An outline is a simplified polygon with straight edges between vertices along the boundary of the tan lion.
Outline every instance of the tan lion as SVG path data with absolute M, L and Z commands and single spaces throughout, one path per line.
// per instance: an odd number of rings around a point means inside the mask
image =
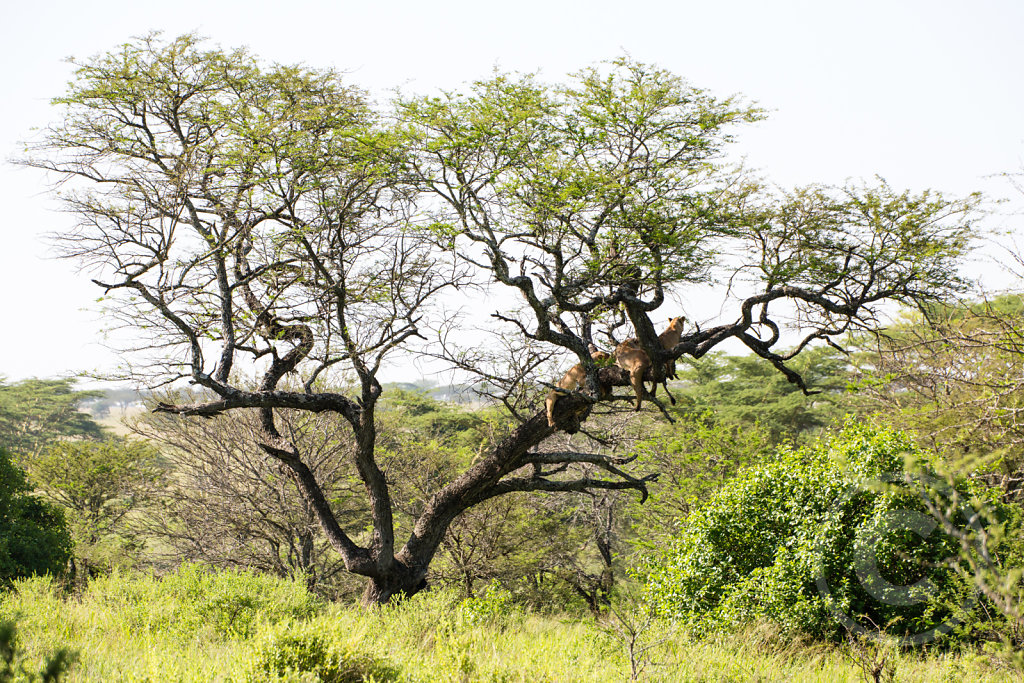
M 635 411 L 640 411 L 642 399 L 647 393 L 643 383 L 643 375 L 650 366 L 650 360 L 647 354 L 640 348 L 638 339 L 630 338 L 619 344 L 614 351 L 615 363 L 629 374 L 630 383 L 636 395 Z
M 685 317 L 680 316 L 670 320 L 667 328 L 659 335 L 659 339 L 662 349 L 666 350 L 670 350 L 678 344 L 682 335 L 686 319 Z M 675 359 L 666 361 L 665 377 L 674 379 L 677 377 L 675 367 Z
M 557 387 L 569 392 L 575 389 L 585 380 L 586 372 L 581 364 L 576 364 L 565 374 L 557 384 Z M 545 402 L 548 422 L 549 426 L 554 427 L 555 423 L 553 413 L 556 401 L 563 393 L 552 389 L 548 394 Z M 608 353 L 591 348 L 591 357 L 599 364 L 611 360 L 612 356 Z M 601 387 L 601 397 L 606 398 L 609 393 L 606 389 Z
M 640 346 L 638 339 L 634 338 L 629 338 L 617 346 L 614 353 L 617 365 L 629 374 L 630 382 L 636 396 L 635 411 L 641 410 L 642 398 L 648 395 L 643 382 L 643 378 L 651 363 L 650 359 Z M 659 336 L 659 342 L 664 350 L 670 350 L 678 344 L 682 334 L 685 318 L 681 316 L 670 320 L 668 327 Z M 665 377 L 675 377 L 675 360 L 666 362 Z M 668 390 L 666 379 L 661 382 L 673 405 L 675 404 L 674 398 Z M 655 383 L 649 395 L 653 396 L 657 388 Z

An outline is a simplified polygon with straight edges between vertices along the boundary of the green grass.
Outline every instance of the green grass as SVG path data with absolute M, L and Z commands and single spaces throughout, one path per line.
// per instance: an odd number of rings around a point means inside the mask
M 572 618 L 531 614 L 514 607 L 499 590 L 466 602 L 447 592 L 428 592 L 404 603 L 373 611 L 321 601 L 308 594 L 302 584 L 242 573 L 212 573 L 192 565 L 162 579 L 140 575 L 116 574 L 93 581 L 82 595 L 66 597 L 49 579 L 29 579 L 0 597 L 0 620 L 16 620 L 25 669 L 38 672 L 45 657 L 59 646 L 78 650 L 79 660 L 68 676 L 71 681 L 494 681 L 499 682 L 630 681 L 631 670 L 628 648 L 611 624 L 597 625 L 590 617 Z M 640 644 L 663 641 L 648 652 L 651 659 L 639 681 L 862 681 L 859 667 L 841 649 L 782 638 L 767 625 L 752 627 L 742 633 L 694 640 L 662 623 L 643 631 Z M 990 655 L 971 651 L 959 654 L 906 652 L 896 654 L 897 681 L 1019 681 L 1022 673 Z

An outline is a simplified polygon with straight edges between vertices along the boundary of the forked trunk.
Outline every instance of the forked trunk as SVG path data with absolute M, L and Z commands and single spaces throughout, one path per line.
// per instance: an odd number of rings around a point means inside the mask
M 366 585 L 361 601 L 364 607 L 372 607 L 388 604 L 393 597 L 408 598 L 429 587 L 426 579 L 406 570 L 383 577 L 371 578 Z

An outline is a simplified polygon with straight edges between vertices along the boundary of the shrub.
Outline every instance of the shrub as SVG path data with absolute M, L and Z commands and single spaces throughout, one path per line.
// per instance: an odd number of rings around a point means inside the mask
M 31 671 L 26 665 L 17 635 L 17 628 L 14 622 L 3 620 L 0 624 L 0 683 L 18 680 L 32 683 L 38 679 L 42 683 L 58 683 L 75 663 L 78 657 L 77 653 L 66 648 L 59 649 L 47 656 L 38 675 Z
M 846 630 L 861 632 L 882 627 L 911 642 L 925 642 L 950 630 L 958 620 L 973 619 L 974 589 L 954 565 L 962 548 L 958 540 L 934 528 L 918 489 L 901 483 L 916 476 L 928 479 L 928 457 L 904 434 L 849 422 L 837 436 L 797 451 L 782 449 L 776 458 L 742 472 L 686 519 L 684 532 L 667 550 L 648 559 L 641 569 L 649 600 L 660 613 L 680 620 L 700 631 L 739 626 L 761 617 L 777 622 L 784 630 L 830 639 L 840 639 Z M 958 499 L 987 503 L 997 514 L 1002 510 L 995 497 L 977 483 L 957 482 Z
M 102 441 L 56 441 L 49 444 L 25 463 L 32 481 L 47 500 L 64 509 L 74 541 L 76 575 L 83 583 L 91 573 L 100 573 L 114 566 L 124 564 L 136 556 L 143 543 L 131 529 L 130 517 L 151 495 L 161 475 L 157 463 L 158 451 L 143 441 L 109 437 Z
M 397 672 L 389 663 L 336 642 L 323 622 L 298 622 L 289 620 L 270 627 L 256 645 L 242 678 L 245 682 L 284 681 L 302 681 L 330 683 L 359 683 L 365 681 L 391 681 L 397 679 Z
M 319 601 L 307 589 L 301 580 L 290 580 L 248 572 L 222 570 L 214 571 L 202 565 L 188 564 L 161 578 L 125 575 L 119 572 L 95 579 L 90 588 L 90 597 L 124 614 L 133 630 L 154 633 L 167 633 L 186 639 L 212 631 L 222 637 L 249 638 L 261 623 L 309 617 L 314 613 Z
M 71 555 L 72 543 L 63 515 L 58 508 L 30 495 L 31 489 L 24 472 L 12 463 L 10 454 L 0 447 L 0 585 L 8 588 L 13 580 L 37 574 L 59 574 L 64 570 Z
M 456 612 L 462 624 L 470 628 L 483 625 L 500 629 L 521 621 L 523 616 L 522 610 L 514 604 L 512 594 L 501 586 L 497 581 L 492 581 L 486 588 L 483 595 L 467 598 L 460 602 Z

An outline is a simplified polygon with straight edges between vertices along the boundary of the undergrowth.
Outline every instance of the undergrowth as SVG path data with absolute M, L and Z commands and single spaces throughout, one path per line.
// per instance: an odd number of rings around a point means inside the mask
M 215 572 L 193 565 L 161 578 L 116 573 L 93 581 L 83 593 L 68 595 L 48 578 L 25 579 L 0 597 L 0 621 L 16 622 L 23 671 L 41 671 L 57 649 L 77 653 L 77 660 L 62 681 L 255 681 L 498 682 L 629 681 L 635 673 L 629 650 L 606 622 L 531 613 L 516 606 L 508 594 L 493 585 L 478 597 L 466 601 L 452 592 L 434 591 L 376 610 L 321 601 L 308 593 L 302 583 L 237 572 Z M 760 623 L 739 632 L 699 638 L 660 623 L 654 632 L 637 634 L 654 642 L 638 681 L 861 681 L 862 667 L 850 650 L 785 636 L 770 624 Z M 958 652 L 897 651 L 892 661 L 899 681 L 1019 681 L 1022 672 L 1016 664 L 977 649 Z

